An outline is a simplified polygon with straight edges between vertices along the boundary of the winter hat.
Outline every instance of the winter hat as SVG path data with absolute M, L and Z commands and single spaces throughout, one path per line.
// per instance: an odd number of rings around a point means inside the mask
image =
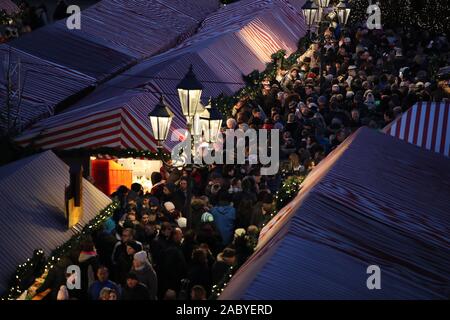
M 130 279 L 138 280 L 138 278 L 136 274 L 137 273 L 131 272 L 129 272 L 126 277 L 127 280 Z
M 235 256 L 235 250 L 231 248 L 226 248 L 223 250 L 222 257 L 227 258 L 231 258 Z
M 176 186 L 173 182 L 169 182 L 165 184 L 166 188 L 172 193 L 174 193 L 176 190 Z
M 133 257 L 133 259 L 143 264 L 148 262 L 148 257 L 146 251 L 140 251 L 136 253 L 135 253 Z
M 212 214 L 208 212 L 206 212 L 202 214 L 201 218 L 201 222 L 213 222 L 214 220 L 214 218 Z
M 159 200 L 158 198 L 152 196 L 152 197 L 149 198 L 150 206 L 158 206 L 160 205 Z
M 126 244 L 126 246 L 130 247 L 136 251 L 137 252 L 141 251 L 142 247 L 135 241 L 128 241 Z
M 242 236 L 246 234 L 246 230 L 242 228 L 239 228 L 235 230 L 234 235 L 235 238 Z
M 174 210 L 175 209 L 175 205 L 171 202 L 166 202 L 164 203 L 164 207 L 168 212 L 169 210 L 169 212 Z
M 275 122 L 274 129 L 283 130 L 284 126 L 283 127 L 282 123 L 278 122 L 276 124 Z
M 177 223 L 180 228 L 185 228 L 187 225 L 187 219 L 185 217 L 181 217 L 177 219 Z

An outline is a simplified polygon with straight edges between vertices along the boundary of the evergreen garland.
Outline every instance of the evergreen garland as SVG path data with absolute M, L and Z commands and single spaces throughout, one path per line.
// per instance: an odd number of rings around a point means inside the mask
M 34 251 L 33 257 L 17 267 L 15 274 L 12 280 L 8 292 L 0 300 L 14 300 L 25 290 L 31 286 L 36 278 L 40 276 L 45 272 L 53 268 L 56 263 L 61 260 L 61 258 L 69 253 L 72 248 L 76 248 L 82 239 L 100 228 L 100 227 L 108 218 L 112 216 L 115 211 L 119 206 L 119 201 L 116 199 L 104 209 L 83 227 L 81 231 L 73 236 L 62 245 L 53 250 L 45 264 L 45 256 L 42 249 L 38 249 Z

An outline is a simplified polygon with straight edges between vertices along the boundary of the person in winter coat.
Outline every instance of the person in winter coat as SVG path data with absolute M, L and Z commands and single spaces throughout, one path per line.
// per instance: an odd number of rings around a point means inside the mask
M 225 248 L 222 253 L 217 256 L 217 260 L 213 266 L 212 271 L 212 284 L 215 285 L 219 284 L 223 279 L 230 269 L 230 267 L 236 265 L 236 253 L 234 249 L 229 248 Z
M 91 238 L 80 243 L 80 248 L 81 250 L 78 259 L 78 264 L 80 268 L 81 274 L 81 286 L 80 299 L 84 300 L 88 300 L 88 289 L 92 283 L 96 280 L 96 276 L 99 265 L 99 259 L 95 248 Z
M 126 284 L 123 290 L 122 296 L 122 300 L 150 300 L 150 295 L 149 291 L 145 285 L 139 282 L 138 277 L 134 272 L 131 272 L 127 274 L 126 279 Z
M 99 300 L 100 296 L 100 293 L 102 289 L 107 288 L 115 290 L 118 294 L 120 297 L 120 287 L 114 282 L 110 280 L 109 279 L 109 272 L 108 268 L 104 266 L 100 266 L 97 271 L 97 280 L 91 284 L 88 291 L 89 293 L 89 298 L 92 300 Z
M 208 292 L 210 292 L 211 286 L 211 272 L 208 265 L 207 255 L 204 249 L 196 249 L 192 254 L 192 258 L 191 262 L 189 266 L 187 277 L 189 280 L 189 291 L 196 285 L 201 285 Z
M 161 296 L 169 289 L 173 289 L 178 293 L 180 289 L 181 281 L 185 276 L 186 274 L 187 267 L 181 247 L 181 244 L 183 236 L 182 232 L 180 228 L 173 229 L 170 239 L 169 245 L 162 254 L 161 265 L 158 273 L 159 287 L 159 296 Z
M 125 280 L 126 275 L 130 270 L 132 266 L 133 257 L 134 253 L 141 251 L 143 249 L 142 244 L 137 242 L 138 241 L 131 240 L 120 244 L 116 249 L 114 253 L 114 260 L 113 260 L 116 273 L 116 281 L 121 284 L 124 284 L 126 279 Z
M 236 217 L 236 212 L 235 208 L 231 204 L 231 196 L 227 190 L 220 190 L 219 193 L 219 200 L 218 205 L 212 208 L 211 213 L 213 215 L 215 224 L 219 231 L 222 237 L 223 243 L 225 245 L 232 241 L 233 233 L 235 227 Z
M 136 274 L 138 280 L 148 288 L 150 300 L 157 300 L 157 276 L 147 256 L 147 252 L 143 251 L 140 251 L 134 254 L 132 271 Z

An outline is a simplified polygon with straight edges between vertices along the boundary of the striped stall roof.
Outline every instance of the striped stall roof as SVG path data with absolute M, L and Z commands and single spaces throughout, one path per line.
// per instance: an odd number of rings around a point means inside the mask
M 16 12 L 19 10 L 16 4 L 10 0 L 0 0 L 0 10 L 4 10 L 9 14 Z
M 301 299 L 448 299 L 450 292 L 450 256 L 449 252 L 450 240 L 449 196 L 450 192 L 450 161 L 439 154 L 431 153 L 389 136 L 367 128 L 361 128 L 346 140 L 314 169 L 302 184 L 300 192 L 292 202 L 286 207 L 262 230 L 256 251 L 235 274 L 221 295 L 219 299 L 259 299 L 263 300 L 282 299 L 292 300 Z M 366 272 L 369 265 L 378 265 L 381 270 L 381 290 L 368 290 L 366 283 L 369 276 Z
M 81 18 L 81 30 L 69 30 L 66 25 L 66 21 L 62 20 L 34 31 L 6 44 L 0 45 L 0 54 L 3 62 L 10 51 L 14 53 L 13 60 L 21 57 L 22 68 L 21 77 L 27 80 L 23 85 L 29 104 L 25 103 L 20 109 L 19 118 L 23 121 L 18 124 L 16 129 L 20 131 L 34 122 L 53 113 L 56 105 L 82 91 L 107 80 L 135 64 L 141 60 L 174 47 L 181 41 L 194 33 L 204 18 L 219 7 L 219 0 L 187 0 L 182 2 L 178 0 L 103 0 L 83 11 Z M 36 117 L 36 110 L 30 106 L 34 104 L 46 105 L 51 112 L 40 112 Z M 0 89 L 0 95 L 6 96 L 4 85 L 4 74 L 2 71 L 0 81 L 3 85 Z M 30 76 L 27 70 L 35 72 Z
M 443 154 L 448 157 L 450 149 L 450 102 L 419 102 L 413 106 L 383 129 L 383 132 L 428 150 Z
M 0 64 L 0 95 L 1 107 L 0 112 L 3 121 L 0 121 L 0 127 L 3 129 L 7 127 L 7 121 L 3 120 L 7 118 L 8 111 L 6 107 L 6 91 L 8 68 L 11 70 L 19 65 L 19 70 L 15 73 L 10 72 L 12 81 L 11 83 L 13 90 L 21 90 L 21 100 L 16 96 L 12 97 L 11 102 L 10 114 L 11 118 L 17 119 L 17 123 L 14 127 L 20 130 L 26 126 L 42 118 L 47 117 L 53 114 L 55 105 L 91 85 L 95 82 L 95 78 L 67 69 L 67 68 L 39 58 L 15 48 L 0 45 L 0 56 L 3 63 Z
M 1 255 L 0 264 L 0 295 L 5 292 L 17 266 L 32 256 L 35 249 L 43 249 L 46 255 L 50 254 L 52 250 L 66 242 L 76 232 L 72 229 L 68 230 L 65 226 L 65 212 L 64 193 L 65 187 L 69 185 L 69 167 L 52 152 L 48 151 L 9 164 L 0 168 L 0 194 L 2 222 L 0 226 L 0 251 Z M 80 224 L 83 226 L 92 219 L 103 209 L 111 203 L 110 199 L 84 178 L 83 183 L 83 193 L 84 215 Z
M 35 128 L 33 132 L 26 133 L 20 137 L 22 143 L 31 144 L 37 148 L 50 149 L 67 149 L 106 147 L 119 148 L 131 148 L 139 150 L 156 150 L 156 144 L 151 133 L 147 118 L 147 114 L 158 101 L 153 95 L 144 92 L 140 94 L 130 93 L 108 99 L 100 103 L 73 110 L 51 117 L 40 122 L 40 126 Z
M 45 141 L 38 137 L 39 133 L 52 131 L 65 123 L 63 119 L 72 116 L 70 122 L 92 121 L 84 110 L 104 105 L 106 109 L 121 107 L 113 97 L 123 96 L 117 99 L 126 103 L 126 99 L 134 99 L 134 103 L 129 103 L 127 109 L 146 130 L 141 130 L 137 135 L 151 130 L 147 115 L 153 106 L 149 101 L 156 101 L 160 92 L 164 94 L 175 116 L 172 122 L 171 133 L 175 134 L 173 141 L 166 142 L 166 148 L 170 150 L 178 141 L 181 134 L 179 130 L 185 128 L 185 121 L 182 114 L 176 87 L 192 63 L 197 77 L 204 85 L 203 97 L 205 104 L 208 97 L 215 97 L 222 93 L 230 95 L 243 86 L 242 74 L 247 74 L 256 69 L 263 69 L 273 53 L 281 49 L 287 50 L 288 54 L 296 49 L 298 40 L 305 32 L 303 21 L 296 11 L 284 0 L 246 0 L 226 6 L 213 15 L 216 21 L 225 21 L 225 24 L 217 23 L 217 30 L 213 28 L 213 23 L 207 19 L 196 35 L 189 40 L 189 45 L 182 44 L 178 47 L 144 61 L 140 63 L 96 89 L 93 93 L 65 112 L 47 121 L 40 122 L 16 140 L 23 145 L 28 144 L 33 137 L 42 148 L 67 148 L 61 136 L 54 135 Z M 100 129 L 94 128 L 92 134 L 107 139 Z M 250 8 L 242 11 L 239 19 L 235 18 L 239 7 Z M 84 132 L 78 131 L 74 133 L 67 132 L 63 134 L 83 136 Z M 150 141 L 151 136 L 140 136 L 140 140 Z M 93 145 L 100 146 L 102 142 L 92 140 Z M 152 94 L 152 99 L 142 99 Z M 146 89 L 150 93 L 143 93 Z M 55 140 L 62 141 L 55 144 Z M 119 147 L 126 147 L 122 143 Z M 75 148 L 80 146 L 70 145 Z

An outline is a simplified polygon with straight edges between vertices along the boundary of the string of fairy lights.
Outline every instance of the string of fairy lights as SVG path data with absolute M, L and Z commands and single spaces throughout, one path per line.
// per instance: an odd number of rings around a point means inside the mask
M 13 282 L 6 296 L 2 297 L 1 300 L 13 300 L 20 296 L 28 287 L 23 287 L 23 283 L 26 277 L 30 276 L 30 273 L 34 273 L 36 278 L 46 275 L 60 261 L 62 257 L 68 254 L 70 250 L 78 245 L 83 238 L 99 228 L 108 218 L 112 216 L 115 210 L 119 208 L 119 201 L 116 199 L 104 209 L 83 227 L 81 231 L 73 236 L 66 242 L 62 245 L 56 248 L 51 254 L 47 261 L 42 268 L 38 268 L 40 263 L 45 260 L 44 250 L 40 249 L 35 250 L 33 257 L 17 267 Z

